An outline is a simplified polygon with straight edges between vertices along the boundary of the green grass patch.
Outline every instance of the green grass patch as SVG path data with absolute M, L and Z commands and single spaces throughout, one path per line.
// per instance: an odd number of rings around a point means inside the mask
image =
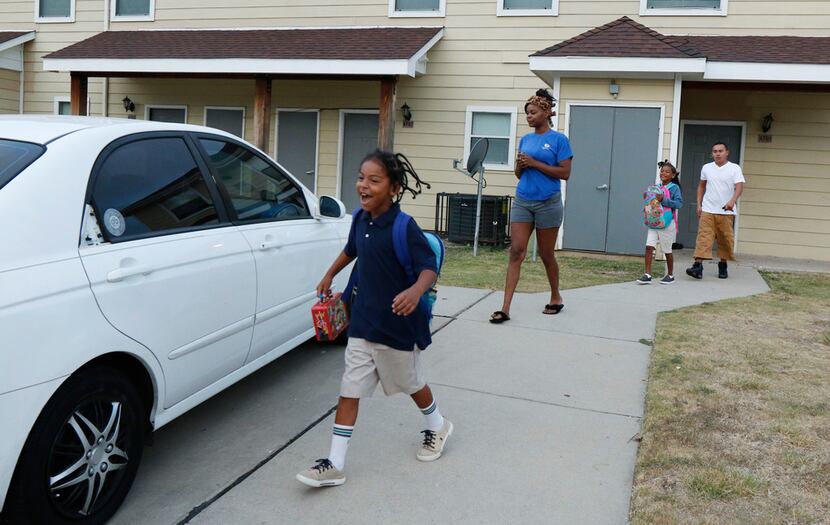
M 471 246 L 447 243 L 445 262 L 443 266 L 440 283 L 444 285 L 497 290 L 503 289 L 508 260 L 508 248 L 483 246 L 479 247 L 477 256 L 473 256 Z M 643 266 L 642 257 L 635 257 L 581 254 L 569 252 L 557 252 L 556 257 L 560 270 L 560 289 L 568 289 L 605 284 L 633 281 L 642 274 Z M 523 292 L 542 292 L 550 289 L 545 269 L 540 255 L 535 262 L 531 260 L 531 252 L 522 265 L 522 274 L 516 291 Z

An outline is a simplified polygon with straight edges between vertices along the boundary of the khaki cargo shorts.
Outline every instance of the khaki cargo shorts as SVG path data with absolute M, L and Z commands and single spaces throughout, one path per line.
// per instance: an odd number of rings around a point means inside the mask
M 342 378 L 340 396 L 351 398 L 371 397 L 379 382 L 386 396 L 401 392 L 410 395 L 416 393 L 426 385 L 420 366 L 420 351 L 417 347 L 412 351 L 403 351 L 378 343 L 371 342 L 364 339 L 350 337 L 345 352 L 345 370 Z

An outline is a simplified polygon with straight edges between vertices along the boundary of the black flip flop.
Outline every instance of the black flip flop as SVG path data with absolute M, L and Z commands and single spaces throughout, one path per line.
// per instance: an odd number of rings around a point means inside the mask
M 502 311 L 496 311 L 491 315 L 490 322 L 495 324 L 499 324 L 504 322 L 510 320 L 509 315 Z
M 542 314 L 550 315 L 554 315 L 559 314 L 564 307 L 564 304 L 546 304 Z

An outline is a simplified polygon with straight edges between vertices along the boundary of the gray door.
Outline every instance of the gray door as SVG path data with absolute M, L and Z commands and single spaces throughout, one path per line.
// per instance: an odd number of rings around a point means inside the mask
M 344 120 L 342 156 L 340 179 L 340 197 L 349 213 L 360 206 L 355 187 L 356 180 L 362 158 L 377 148 L 378 132 L 378 114 L 344 113 Z
M 657 169 L 660 109 L 654 108 L 571 106 L 570 138 L 575 155 L 572 174 L 567 184 L 565 223 L 563 244 L 565 248 L 616 253 L 638 254 L 642 252 L 645 238 L 641 207 L 643 189 L 655 181 Z
M 277 161 L 312 191 L 316 192 L 315 177 L 317 148 L 318 112 L 280 111 L 278 117 L 277 144 Z
M 716 142 L 725 142 L 730 150 L 729 160 L 739 164 L 741 157 L 742 126 L 709 124 L 685 124 L 684 127 L 681 162 L 678 168 L 681 172 L 680 179 L 684 205 L 679 214 L 677 242 L 683 244 L 684 248 L 695 247 L 698 225 L 698 220 L 696 216 L 696 198 L 702 165 L 712 161 L 711 156 L 712 145 Z

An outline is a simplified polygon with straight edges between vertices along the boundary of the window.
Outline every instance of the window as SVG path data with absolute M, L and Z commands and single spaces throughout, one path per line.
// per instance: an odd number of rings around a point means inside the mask
M 109 241 L 115 242 L 162 233 L 168 233 L 218 224 L 218 215 L 203 176 L 182 137 L 145 139 L 119 146 L 107 156 L 96 175 L 92 195 L 92 205 Z
M 182 123 L 186 123 L 187 117 L 187 113 L 186 106 L 145 106 L 145 119 L 148 120 L 161 122 Z
M 241 138 L 244 138 L 245 109 L 241 108 L 205 107 L 205 125 L 231 133 Z
M 218 180 L 226 192 L 238 219 L 244 221 L 281 220 L 310 217 L 310 213 L 301 190 L 293 181 L 275 167 L 249 149 L 237 144 L 220 140 L 201 138 L 200 143 L 205 149 Z
M 539 16 L 541 15 L 554 16 L 558 15 L 558 0 L 497 0 L 497 16 Z
M 727 13 L 727 4 L 728 0 L 641 0 L 640 13 L 642 15 L 661 16 L 725 16 Z
M 515 136 L 517 112 L 516 108 L 510 107 L 477 107 L 469 106 L 467 112 L 465 130 L 465 143 L 464 158 L 465 164 L 472 146 L 481 138 L 489 138 L 489 146 L 484 164 L 486 169 L 507 170 L 513 170 L 514 166 Z
M 74 22 L 75 12 L 75 0 L 35 0 L 36 11 L 35 15 L 36 21 L 41 23 L 58 22 Z
M 154 6 L 155 0 L 111 0 L 111 16 L 114 21 L 122 20 L 126 21 L 139 20 L 153 20 L 154 16 Z
M 389 17 L 445 17 L 445 4 L 446 0 L 389 0 Z

